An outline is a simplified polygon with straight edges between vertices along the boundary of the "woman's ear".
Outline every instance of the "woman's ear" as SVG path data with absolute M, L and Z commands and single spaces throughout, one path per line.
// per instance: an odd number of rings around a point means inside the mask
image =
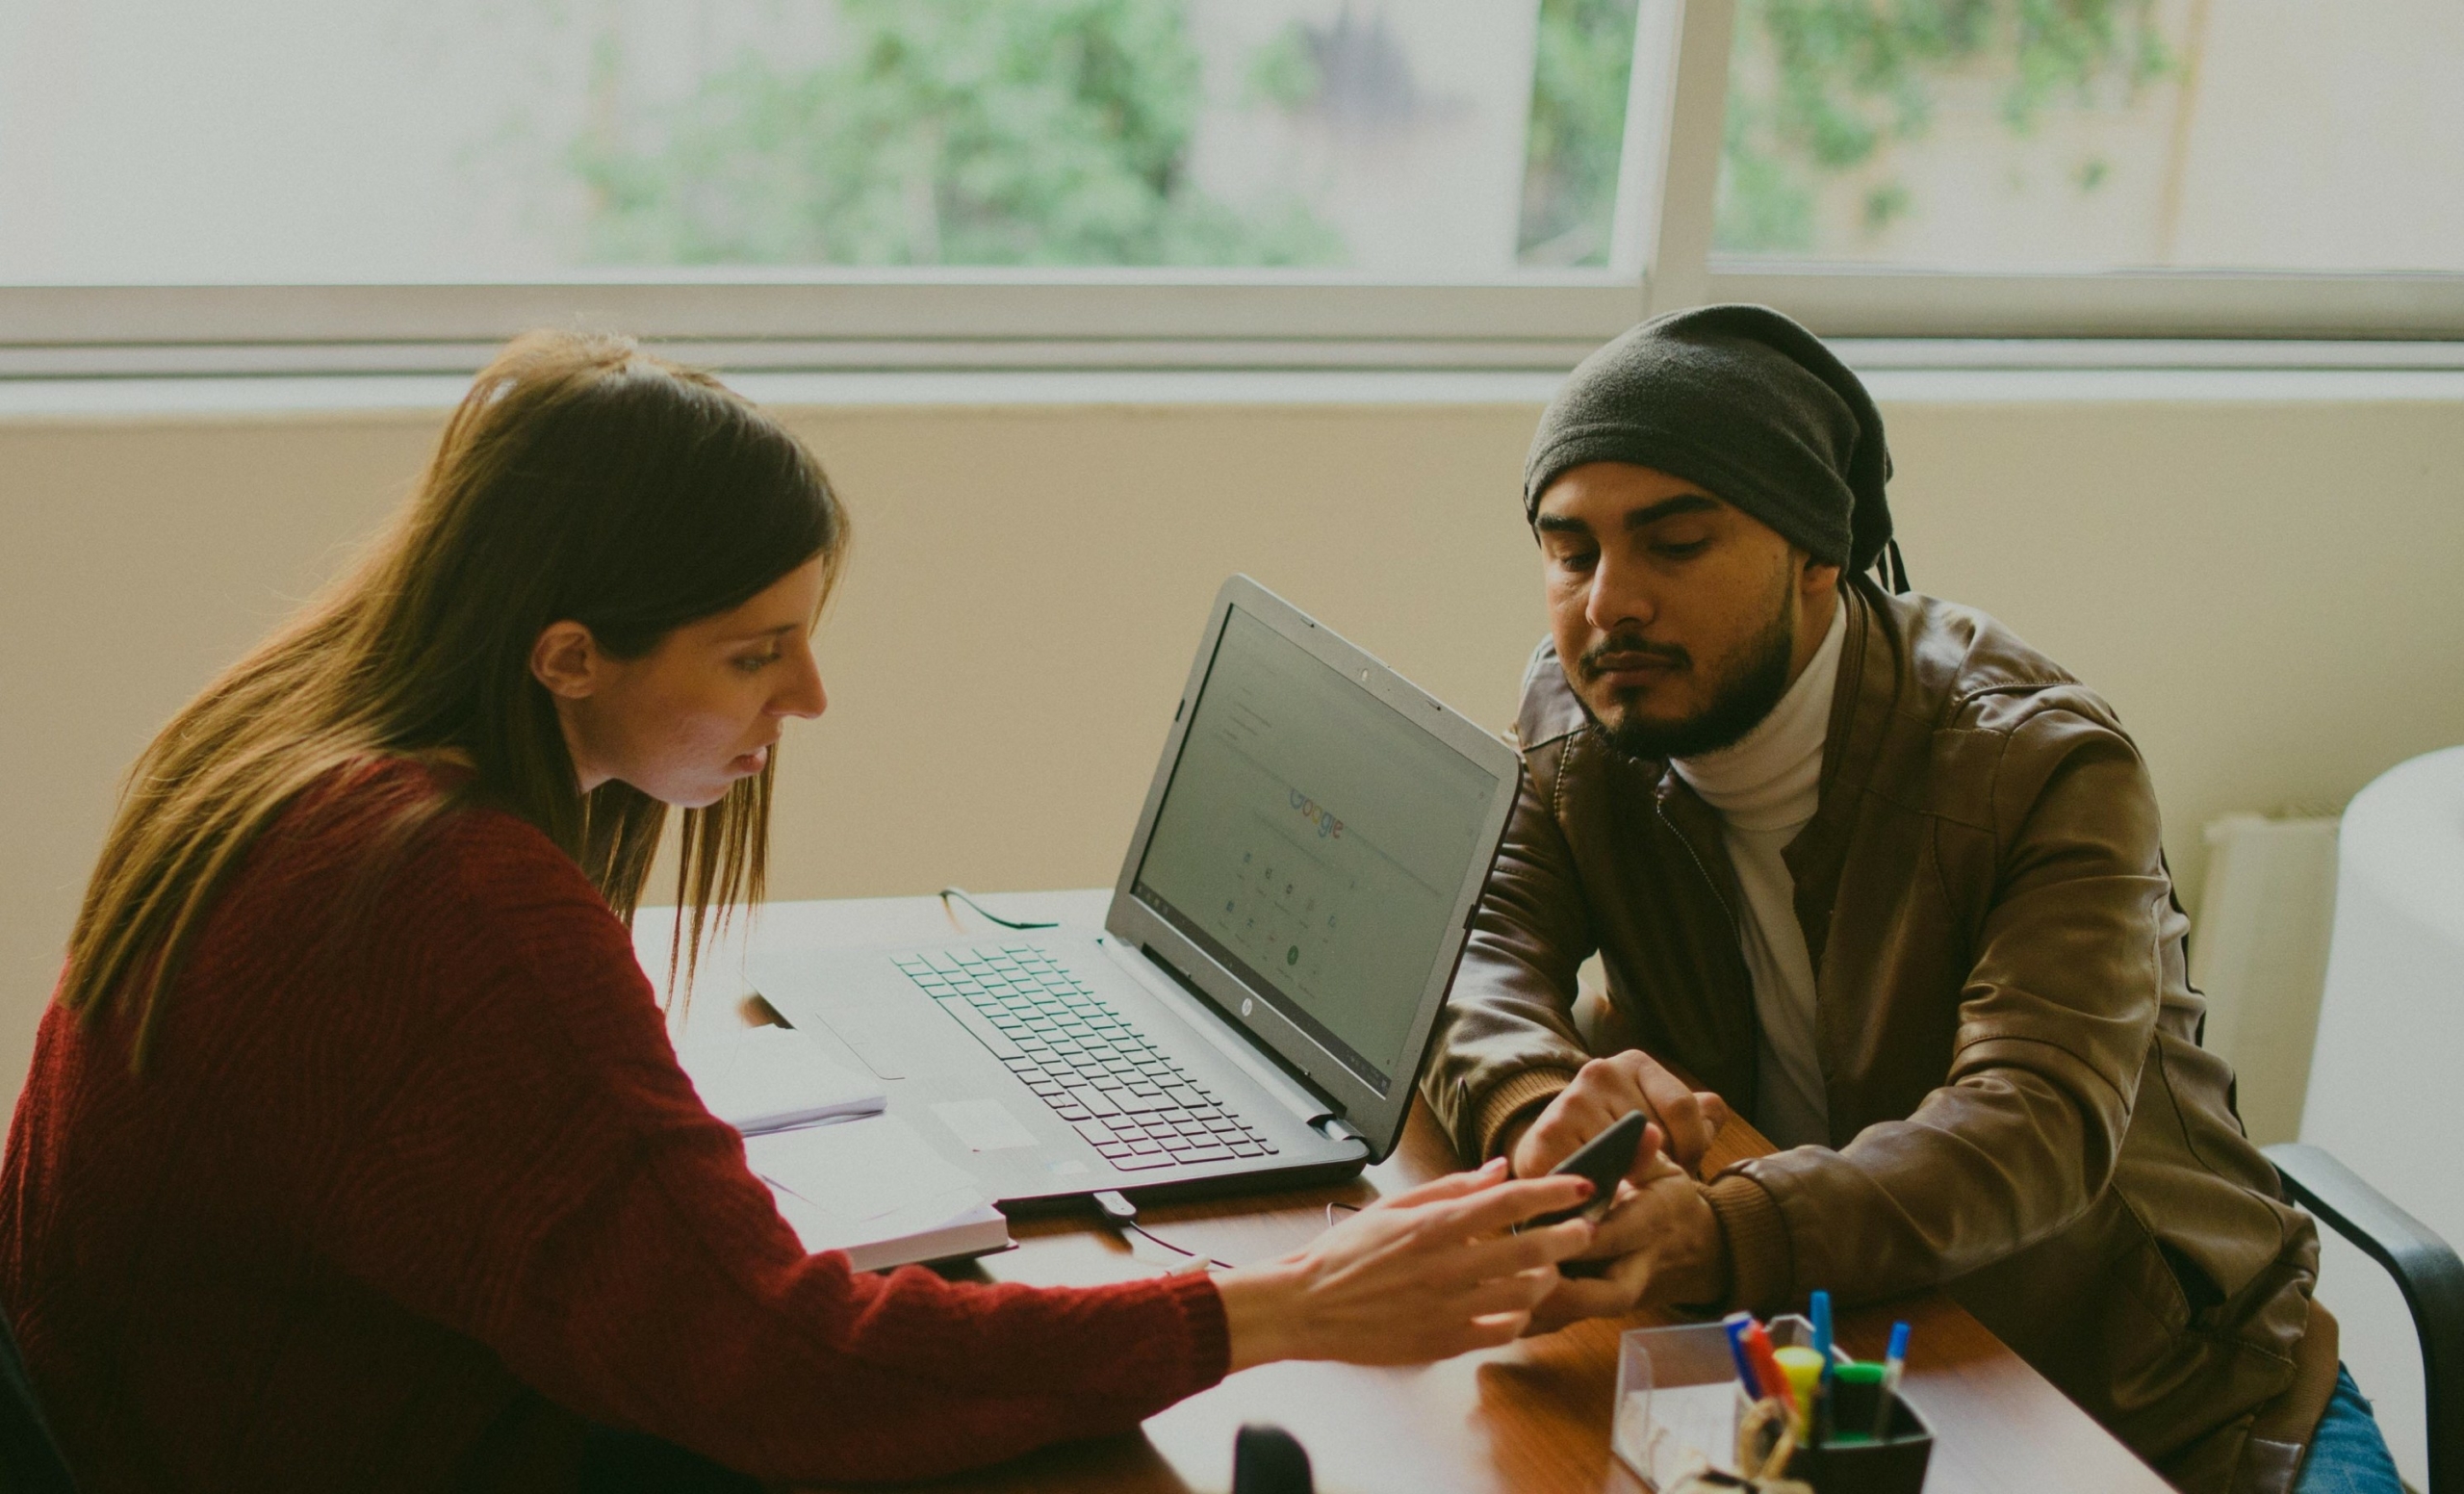
M 595 692 L 601 683 L 605 669 L 589 628 L 573 620 L 553 622 L 538 635 L 529 658 L 530 673 L 552 694 L 569 701 L 586 698 Z

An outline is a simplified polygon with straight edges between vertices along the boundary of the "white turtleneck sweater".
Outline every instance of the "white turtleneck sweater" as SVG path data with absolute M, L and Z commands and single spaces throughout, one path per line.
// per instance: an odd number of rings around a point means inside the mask
M 1815 654 L 1768 716 L 1736 743 L 1716 752 L 1671 761 L 1676 772 L 1722 816 L 1726 843 L 1742 895 L 1739 937 L 1758 1017 L 1759 1040 L 1755 1121 L 1776 1146 L 1829 1145 L 1826 1089 L 1817 1042 L 1815 976 L 1794 904 L 1794 883 L 1782 852 L 1817 811 L 1822 761 L 1845 628 L 1844 602 Z

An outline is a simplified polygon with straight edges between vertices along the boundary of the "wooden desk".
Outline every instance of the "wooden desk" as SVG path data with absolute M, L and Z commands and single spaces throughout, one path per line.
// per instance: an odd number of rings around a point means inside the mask
M 1654 1318 L 1593 1321 L 1507 1347 L 1411 1370 L 1284 1362 L 1246 1371 L 1147 1420 L 1141 1434 L 1047 1450 L 982 1473 L 913 1487 L 940 1491 L 1177 1494 L 1228 1488 L 1233 1433 L 1245 1421 L 1277 1422 L 1305 1443 L 1325 1494 L 1487 1494 L 1491 1491 L 1642 1491 L 1608 1451 L 1618 1334 Z M 1878 1359 L 1892 1317 L 1914 1326 L 1905 1393 L 1937 1431 L 1927 1494 L 2167 1494 L 2157 1476 L 1945 1296 L 1843 1314 L 1841 1340 L 1860 1356 Z M 1329 1203 L 1361 1204 L 1461 1166 L 1424 1108 L 1417 1107 L 1397 1154 L 1344 1187 L 1150 1208 L 1142 1221 L 1170 1243 L 1238 1265 L 1283 1254 L 1326 1226 Z M 1020 1247 L 958 1274 L 1040 1285 L 1088 1285 L 1152 1275 L 1166 1252 L 1142 1245 L 1143 1259 L 1089 1215 L 1018 1221 L 1013 1231 Z M 750 938 L 791 944 L 928 940 L 1001 933 L 963 909 L 953 914 L 930 897 L 777 904 L 763 911 Z M 740 973 L 740 928 L 706 960 L 689 1017 L 694 1028 L 758 1018 Z M 1099 924 L 1108 892 L 1095 890 L 986 897 L 1005 916 Z M 1713 1148 L 1716 1166 L 1769 1150 L 1769 1144 L 1736 1121 Z M 666 969 L 666 921 L 645 914 L 636 939 L 654 980 Z

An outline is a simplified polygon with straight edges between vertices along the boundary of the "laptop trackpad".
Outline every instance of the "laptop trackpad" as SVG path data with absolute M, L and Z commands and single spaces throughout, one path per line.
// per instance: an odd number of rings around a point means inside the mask
M 1040 1143 L 997 1098 L 975 1098 L 930 1104 L 930 1110 L 968 1150 L 978 1152 L 1038 1146 Z

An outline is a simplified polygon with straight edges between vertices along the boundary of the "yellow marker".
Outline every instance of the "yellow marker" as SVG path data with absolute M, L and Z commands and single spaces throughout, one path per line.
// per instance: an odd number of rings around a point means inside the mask
M 1821 1355 L 1810 1347 L 1790 1346 L 1774 1350 L 1774 1355 L 1787 1378 L 1795 1404 L 1794 1425 L 1801 1443 L 1809 1436 L 1823 1363 Z

